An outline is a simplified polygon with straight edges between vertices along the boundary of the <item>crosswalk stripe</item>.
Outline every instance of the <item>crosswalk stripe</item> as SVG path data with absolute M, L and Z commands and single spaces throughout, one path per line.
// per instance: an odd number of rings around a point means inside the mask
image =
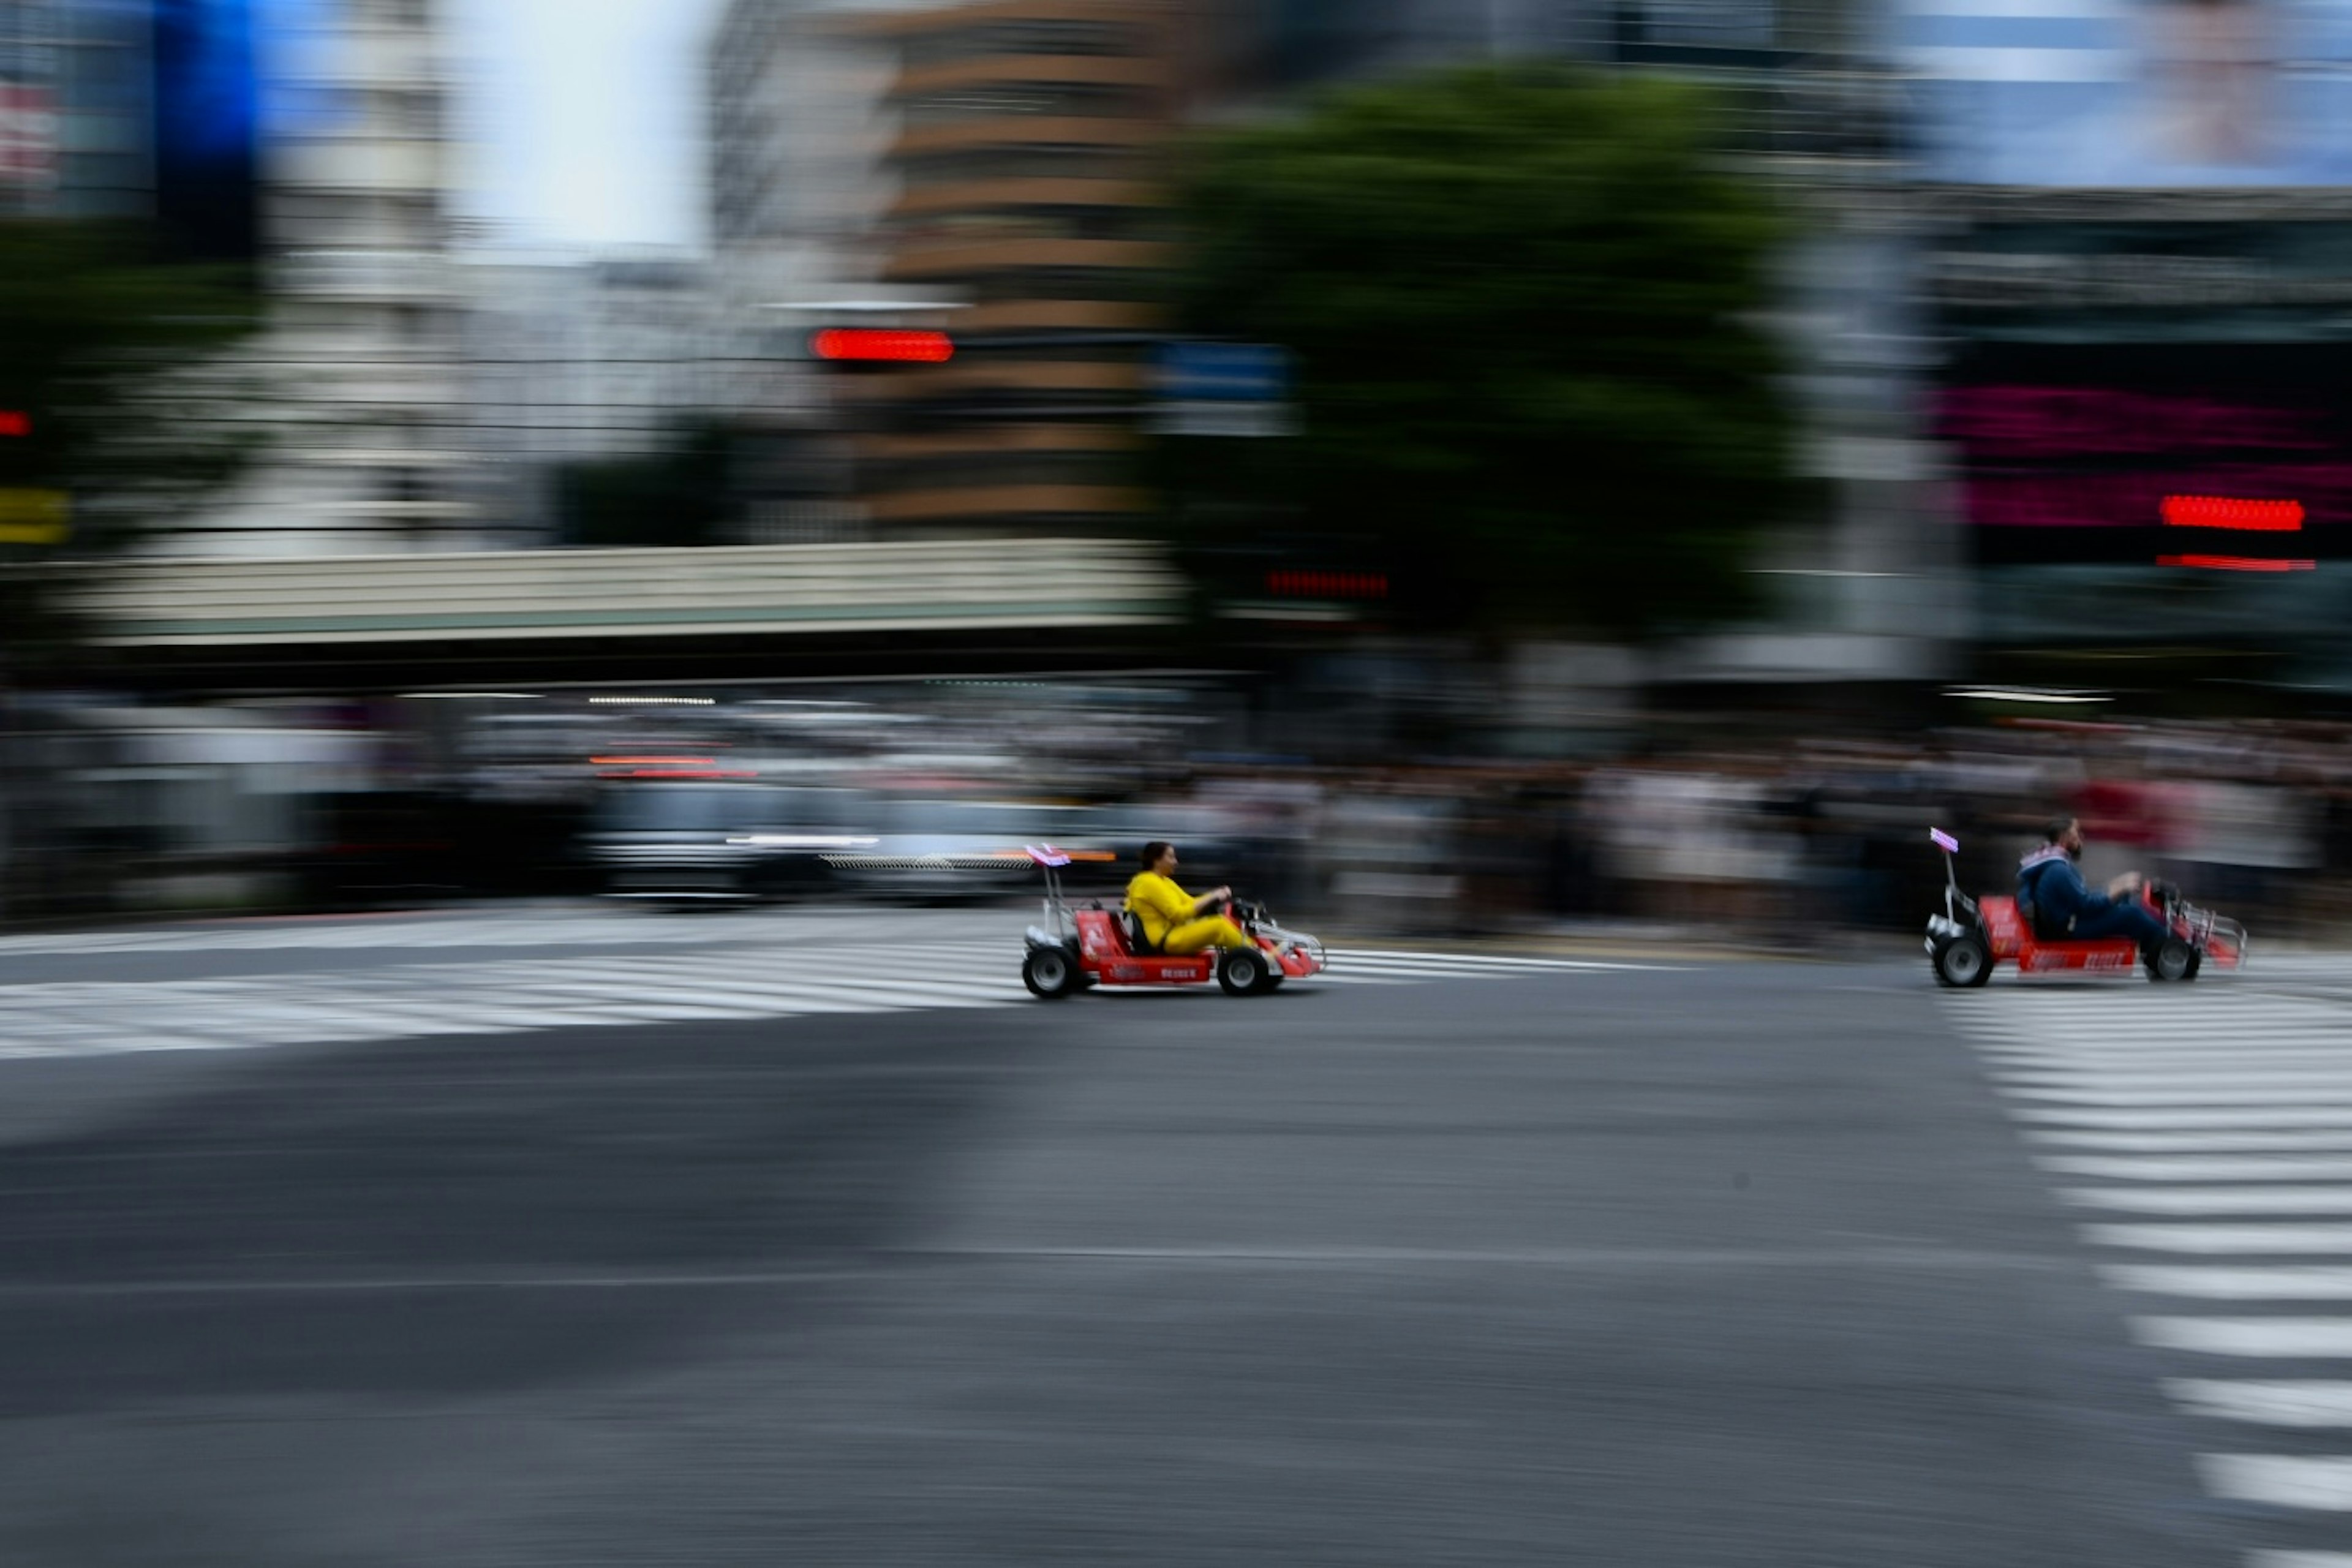
M 2240 1318 L 2168 1317 L 2135 1317 L 2130 1322 L 2136 1338 L 2147 1346 L 2200 1353 L 2252 1358 L 2326 1359 L 2352 1356 L 2352 1318 Z
M 2210 1106 L 2185 1108 L 2114 1108 L 2042 1105 L 2019 1109 L 2011 1113 L 2020 1119 L 2042 1125 L 2064 1125 L 2114 1131 L 2184 1131 L 2203 1129 L 2268 1130 L 2311 1128 L 2352 1128 L 2352 1107 L 2271 1104 L 2241 1107 Z
M 2085 1239 L 2095 1245 L 2128 1249 L 2203 1255 L 2277 1256 L 2352 1254 L 2352 1224 L 2250 1224 L 2228 1225 L 2094 1224 L 2080 1227 Z
M 2075 1206 L 2115 1212 L 2184 1217 L 2248 1215 L 2352 1214 L 2352 1186 L 2317 1186 L 2231 1185 L 2187 1187 L 2063 1188 L 2061 1199 Z
M 2035 1155 L 2035 1165 L 2053 1174 L 2132 1181 L 2196 1183 L 2227 1182 L 2352 1181 L 2352 1155 L 2296 1157 L 2278 1155 L 2191 1155 L 2122 1156 Z
M 2097 1270 L 2102 1280 L 2111 1288 L 2135 1293 L 2219 1300 L 2352 1300 L 2352 1268 L 2316 1266 L 2228 1267 L 2204 1266 L 2101 1265 Z
M 661 1021 L 709 1022 L 1031 1005 L 1021 979 L 1018 933 L 964 934 L 898 911 L 851 912 L 841 917 L 746 911 L 659 917 L 598 908 L 522 918 L 495 914 L 237 927 L 199 927 L 0 941 L 0 959 L 38 952 L 116 953 L 171 951 L 376 950 L 400 956 L 362 969 L 160 981 L 69 978 L 0 981 L 0 1058 L 255 1047 L 517 1032 Z M 1425 950 L 1373 948 L 1333 952 L 1335 986 L 1404 985 L 1669 967 L 1654 964 Z
M 2263 1107 L 2289 1104 L 2303 1107 L 2336 1107 L 2339 1116 L 2352 1116 L 2352 1086 L 2316 1084 L 2300 1088 L 2284 1084 L 2270 1084 L 2238 1089 L 2216 1086 L 2174 1089 L 2052 1089 L 2005 1087 L 2002 1091 L 2013 1098 L 2042 1106 L 2079 1105 L 2120 1110 L 2137 1109 Z
M 2038 1146 L 2095 1150 L 2122 1153 L 2174 1154 L 2210 1152 L 2265 1152 L 2352 1150 L 2352 1118 L 2344 1127 L 2301 1131 L 2234 1130 L 2147 1132 L 2091 1131 L 2074 1128 L 2021 1128 L 2020 1138 Z
M 2025 989 L 1947 999 L 2037 1167 L 2061 1182 L 2054 1195 L 2073 1209 L 2121 1217 L 2077 1226 L 2084 1242 L 2105 1254 L 2095 1268 L 2106 1287 L 2178 1310 L 2129 1318 L 2137 1342 L 2170 1356 L 2277 1362 L 2352 1362 L 2352 1316 L 2244 1316 L 2294 1303 L 2342 1310 L 2352 1302 L 2352 986 L 2315 988 L 2314 979 L 2352 982 L 2352 962 L 2291 960 L 2225 987 Z M 2189 1417 L 2352 1440 L 2352 1378 L 2245 1380 L 2176 1375 L 2163 1384 L 2171 1403 Z M 2325 1515 L 2352 1511 L 2352 1456 L 2221 1453 L 2197 1459 L 2206 1491 L 2230 1500 Z M 2352 1552 L 2254 1551 L 2248 1568 L 2352 1568 Z M 2292 995 L 2258 987 L 2302 984 Z
M 2230 1455 L 2200 1455 L 2197 1466 L 2208 1489 L 2220 1498 L 2285 1508 L 2324 1511 L 2341 1511 L 2352 1508 L 2352 1458 Z
M 1990 1070 L 1997 1082 L 2015 1087 L 2149 1088 L 2278 1084 L 2344 1084 L 2352 1081 L 2352 1051 L 2340 1045 L 2326 1055 L 2315 1054 L 2299 1058 L 2256 1058 L 2185 1068 L 2158 1063 L 2084 1067 L 2074 1065 L 1994 1066 Z
M 2252 1552 L 2247 1558 L 2246 1568 L 2352 1568 L 2352 1554 L 2326 1552 L 2265 1551 Z
M 2169 1398 L 2192 1415 L 2284 1427 L 2324 1428 L 2352 1426 L 2352 1382 L 2324 1380 L 2242 1381 L 2199 1379 L 2169 1379 L 2163 1385 Z

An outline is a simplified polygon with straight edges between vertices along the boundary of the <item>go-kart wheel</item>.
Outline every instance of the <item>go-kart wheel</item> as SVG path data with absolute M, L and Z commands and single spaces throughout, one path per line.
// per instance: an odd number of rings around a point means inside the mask
M 2196 952 L 2189 944 L 2176 938 L 2168 938 L 2162 942 L 2145 959 L 2147 979 L 2154 983 L 2183 982 L 2193 978 L 2198 967 Z
M 1229 995 L 1247 995 L 1272 989 L 1268 980 L 1269 969 L 1259 952 L 1249 949 L 1236 949 L 1226 952 L 1218 963 L 1217 977 L 1222 989 Z
M 2200 951 L 2192 950 L 2189 965 L 2182 977 L 2184 983 L 2195 981 L 2200 972 L 2204 953 Z
M 1078 987 L 1080 972 L 1066 950 L 1045 947 L 1031 949 L 1023 964 L 1022 978 L 1026 988 L 1040 999 L 1057 1000 L 1068 996 Z
M 1982 939 L 1973 932 L 1948 939 L 1935 951 L 1932 961 L 1937 982 L 1947 987 L 1971 988 L 1983 985 L 1989 981 L 1992 967 L 1990 953 Z

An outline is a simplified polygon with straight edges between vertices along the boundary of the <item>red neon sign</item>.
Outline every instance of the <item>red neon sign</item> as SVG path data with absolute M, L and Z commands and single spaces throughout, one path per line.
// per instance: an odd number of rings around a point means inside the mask
M 2254 531 L 2300 531 L 2305 519 L 2305 509 L 2298 500 L 2262 500 L 2207 496 L 2167 495 L 2161 502 L 2161 514 L 2166 526 L 2211 528 Z
M 2157 560 L 2159 566 L 2246 572 L 2284 572 L 2314 570 L 2316 562 L 2307 559 L 2257 558 L 2212 554 L 2160 555 Z
M 938 363 L 949 362 L 954 352 L 951 341 L 944 331 L 918 330 L 833 328 L 819 331 L 811 338 L 811 351 L 818 359 L 835 362 L 866 362 Z

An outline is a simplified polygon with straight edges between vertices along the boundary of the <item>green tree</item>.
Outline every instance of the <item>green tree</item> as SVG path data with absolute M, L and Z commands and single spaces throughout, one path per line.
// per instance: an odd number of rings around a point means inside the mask
M 719 542 L 734 508 L 730 486 L 736 441 L 731 430 L 718 421 L 686 421 L 666 432 L 658 450 L 650 455 L 575 463 L 560 469 L 555 479 L 555 502 L 561 536 L 565 543 L 588 546 L 697 546 Z
M 257 444 L 234 416 L 235 382 L 221 368 L 224 354 L 256 321 L 253 296 L 220 272 L 155 263 L 135 226 L 16 219 L 0 222 L 0 676 L 71 651 L 74 640 L 64 587 L 74 567 L 165 527 L 240 469 Z
M 1405 612 L 1443 626 L 1555 626 L 1638 636 L 1722 617 L 1741 608 L 1746 542 L 1793 500 L 1791 416 L 1779 393 L 1780 351 L 1759 323 L 1780 226 L 1765 195 L 1717 159 L 1713 99 L 1685 85 L 1526 68 L 1461 69 L 1341 91 L 1295 121 L 1217 132 L 1192 151 L 1181 202 L 1188 240 L 1179 288 L 1182 322 L 1191 332 L 1286 344 L 1296 355 L 1301 433 L 1276 439 L 1174 438 L 1169 470 L 1180 527 L 1192 541 L 1288 530 L 1355 542 L 1387 563 Z

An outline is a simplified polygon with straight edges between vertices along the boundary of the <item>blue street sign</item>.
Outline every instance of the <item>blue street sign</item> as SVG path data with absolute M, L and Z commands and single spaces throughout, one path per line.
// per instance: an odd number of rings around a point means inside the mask
M 1162 343 L 1158 354 L 1159 391 L 1164 400 L 1187 403 L 1276 403 L 1287 397 L 1290 380 L 1290 355 L 1276 345 L 1176 340 Z

